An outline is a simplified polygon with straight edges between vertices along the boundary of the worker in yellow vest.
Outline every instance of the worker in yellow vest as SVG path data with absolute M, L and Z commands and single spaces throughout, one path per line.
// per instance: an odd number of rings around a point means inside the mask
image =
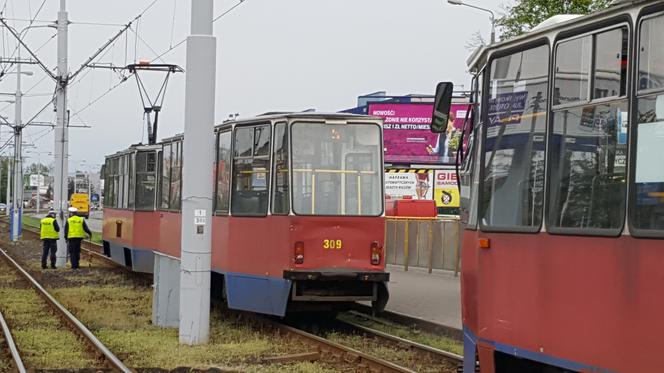
M 74 207 L 69 207 L 70 216 L 65 225 L 65 236 L 68 244 L 68 248 L 72 269 L 78 269 L 80 260 L 81 242 L 87 236 L 93 236 L 84 219 L 84 218 L 78 215 L 78 210 Z
M 57 245 L 57 241 L 59 237 L 59 233 L 60 229 L 57 220 L 55 219 L 56 215 L 55 211 L 51 210 L 40 222 L 40 237 L 43 243 L 43 251 L 41 261 L 42 269 L 47 269 L 47 258 L 50 257 L 50 268 L 55 269 Z

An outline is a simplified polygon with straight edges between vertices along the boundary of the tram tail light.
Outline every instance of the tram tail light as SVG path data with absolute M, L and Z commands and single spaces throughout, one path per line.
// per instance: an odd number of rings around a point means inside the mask
M 383 249 L 381 245 L 376 241 L 371 242 L 371 264 L 374 265 L 379 265 L 381 261 L 381 258 L 383 253 Z
M 304 242 L 301 241 L 297 241 L 294 246 L 294 258 L 295 264 L 303 264 L 304 260 Z

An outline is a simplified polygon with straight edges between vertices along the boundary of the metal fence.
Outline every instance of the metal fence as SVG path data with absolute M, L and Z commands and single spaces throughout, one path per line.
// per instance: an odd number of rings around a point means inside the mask
M 418 267 L 427 268 L 430 274 L 434 269 L 454 271 L 457 276 L 460 264 L 460 224 L 458 220 L 447 218 L 423 218 L 389 217 L 386 220 L 386 264 L 403 265 L 405 272 L 410 267 Z

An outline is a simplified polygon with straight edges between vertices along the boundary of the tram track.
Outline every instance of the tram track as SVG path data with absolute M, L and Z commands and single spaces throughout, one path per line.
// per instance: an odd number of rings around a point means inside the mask
M 49 307 L 51 311 L 59 317 L 87 346 L 92 351 L 96 358 L 102 360 L 102 365 L 115 371 L 128 373 L 132 371 L 102 343 L 97 338 L 88 328 L 63 306 L 38 282 L 17 262 L 4 250 L 0 249 L 0 255 L 6 264 L 13 268 L 22 280 L 26 281 L 30 286 Z M 13 339 L 10 332 L 8 325 L 6 329 L 5 339 L 10 349 L 14 361 L 18 364 L 16 357 L 19 351 L 14 344 L 14 352 L 12 348 Z M 5 328 L 3 326 L 3 333 Z
M 13 370 L 19 373 L 24 373 L 27 371 L 20 354 L 17 348 L 12 334 L 10 328 L 3 315 L 0 311 L 0 325 L 2 340 L 2 344 L 0 344 L 0 371 Z
M 298 320 L 279 325 L 280 328 L 293 329 L 305 338 L 309 338 L 320 344 L 329 344 L 342 353 L 355 358 L 372 369 L 385 372 L 456 372 L 463 361 L 462 356 L 452 353 L 350 322 L 337 319 L 328 319 L 310 322 Z
M 365 352 L 362 348 L 356 348 L 307 331 L 297 327 L 258 316 L 250 315 L 258 324 L 266 324 L 290 339 L 296 339 L 300 342 L 315 348 L 318 353 L 325 356 L 320 358 L 321 360 L 338 362 L 342 371 L 351 371 L 348 367 L 355 367 L 359 370 L 375 372 L 457 372 L 457 366 L 462 363 L 462 357 L 458 355 L 357 324 L 339 320 L 335 321 L 336 325 L 328 330 L 341 331 L 372 340 L 375 345 L 380 345 L 382 349 L 398 351 L 396 355 L 409 354 L 416 356 L 416 360 L 431 362 L 423 370 L 421 365 L 404 363 L 398 359 L 383 358 L 369 352 Z M 91 242 L 86 242 L 82 250 L 88 255 L 90 259 L 95 258 L 126 271 L 127 269 L 102 254 L 102 246 Z M 37 239 L 39 233 L 30 228 L 23 230 Z

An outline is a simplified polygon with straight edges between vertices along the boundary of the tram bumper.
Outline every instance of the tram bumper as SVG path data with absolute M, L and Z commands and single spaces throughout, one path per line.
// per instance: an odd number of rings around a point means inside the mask
M 292 282 L 291 300 L 297 302 L 346 302 L 369 301 L 373 303 L 375 308 L 382 310 L 387 302 L 388 297 L 387 284 L 389 280 L 389 273 L 378 271 L 330 270 L 320 270 L 316 271 L 306 270 L 285 270 L 282 276 Z

